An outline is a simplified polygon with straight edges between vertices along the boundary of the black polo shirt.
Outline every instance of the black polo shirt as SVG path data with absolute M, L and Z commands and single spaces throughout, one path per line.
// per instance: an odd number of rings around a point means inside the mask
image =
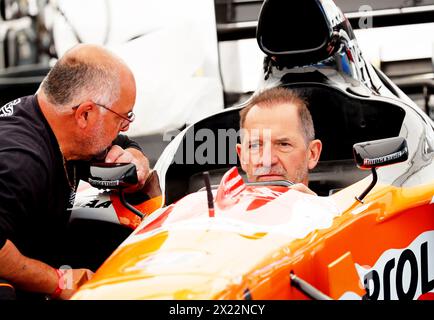
M 66 171 L 60 149 L 54 134 L 40 109 L 36 96 L 27 96 L 15 100 L 0 108 L 0 249 L 7 239 L 11 240 L 24 255 L 57 266 L 61 263 L 63 241 L 69 217 L 69 210 L 73 203 L 78 180 L 85 177 L 88 171 L 88 165 L 84 162 L 68 162 Z M 113 143 L 119 145 L 124 148 L 133 147 L 141 150 L 139 146 L 125 136 L 120 135 Z M 69 172 L 69 182 L 65 172 Z

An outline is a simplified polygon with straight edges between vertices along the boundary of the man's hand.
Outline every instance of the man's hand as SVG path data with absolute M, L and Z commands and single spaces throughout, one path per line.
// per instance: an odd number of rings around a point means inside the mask
M 293 185 L 288 188 L 299 191 L 304 193 L 313 195 L 317 196 L 317 194 L 307 187 L 305 184 L 301 183 L 297 183 Z
M 58 271 L 52 267 L 38 260 L 32 259 L 22 255 L 13 243 L 8 239 L 0 251 L 0 278 L 8 281 L 15 287 L 24 291 L 41 293 L 54 299 L 69 299 L 81 285 L 92 277 L 93 273 L 87 269 L 63 269 L 64 274 L 60 277 Z
M 63 276 L 58 280 L 60 281 L 59 285 L 62 290 L 58 298 L 58 299 L 65 300 L 70 299 L 74 293 L 78 290 L 79 287 L 89 280 L 90 280 L 93 275 L 92 271 L 88 269 L 65 269 Z
M 134 192 L 139 190 L 143 188 L 148 177 L 150 172 L 149 163 L 148 159 L 138 150 L 133 148 L 124 149 L 117 145 L 113 145 L 110 149 L 105 159 L 105 163 L 131 163 L 135 164 L 137 172 L 138 180 L 138 184 L 131 188 L 124 190 L 127 192 Z

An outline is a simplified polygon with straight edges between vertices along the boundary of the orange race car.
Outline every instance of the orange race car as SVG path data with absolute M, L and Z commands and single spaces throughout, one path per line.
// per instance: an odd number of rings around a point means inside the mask
M 173 139 L 158 161 L 147 190 L 147 198 L 132 200 L 117 192 L 106 193 L 84 186 L 79 193 L 72 220 L 98 219 L 135 229 L 99 268 L 92 279 L 80 288 L 72 299 L 383 299 L 434 299 L 434 122 L 380 71 L 364 60 L 348 21 L 331 0 L 284 1 L 266 0 L 261 10 L 257 32 L 258 45 L 265 54 L 262 88 L 282 86 L 301 91 L 308 101 L 318 138 L 323 142 L 323 152 L 319 164 L 310 174 L 309 186 L 319 197 L 288 189 L 289 181 L 246 183 L 235 152 L 236 138 L 227 132 L 239 132 L 239 111 L 244 105 L 227 109 L 191 125 Z M 134 167 L 119 165 L 114 169 L 94 165 L 91 184 L 103 188 L 116 188 L 134 178 Z M 211 136 L 216 139 L 212 149 L 204 141 Z

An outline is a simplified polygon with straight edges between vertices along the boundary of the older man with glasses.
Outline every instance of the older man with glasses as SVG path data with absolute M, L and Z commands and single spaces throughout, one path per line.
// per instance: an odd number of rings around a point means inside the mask
M 0 278 L 11 284 L 20 291 L 38 293 L 56 299 L 67 299 L 74 293 L 80 282 L 91 276 L 92 272 L 87 269 L 72 269 L 73 278 L 65 288 L 63 272 L 57 268 L 69 261 L 62 260 L 64 251 L 62 240 L 66 229 L 70 211 L 72 207 L 79 179 L 84 177 L 90 161 L 121 162 L 135 163 L 139 179 L 138 189 L 142 187 L 149 173 L 149 163 L 138 145 L 120 132 L 126 131 L 134 118 L 133 110 L 136 94 L 135 80 L 131 71 L 123 61 L 102 47 L 91 45 L 80 45 L 71 49 L 59 60 L 46 77 L 35 95 L 19 98 L 0 108 Z

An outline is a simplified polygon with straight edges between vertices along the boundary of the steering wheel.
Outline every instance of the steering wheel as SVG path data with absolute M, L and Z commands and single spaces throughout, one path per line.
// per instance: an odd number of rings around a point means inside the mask
M 248 186 L 281 186 L 288 187 L 293 185 L 295 184 L 291 181 L 287 180 L 272 180 L 268 181 L 250 182 L 248 182 L 244 183 Z M 207 187 L 203 187 L 196 191 L 198 192 L 205 191 Z M 211 185 L 211 189 L 217 189 L 219 185 Z
M 291 181 L 287 180 L 270 180 L 272 181 L 267 181 L 249 182 L 244 183 L 249 186 L 283 186 L 288 187 L 293 185 L 295 184 Z

